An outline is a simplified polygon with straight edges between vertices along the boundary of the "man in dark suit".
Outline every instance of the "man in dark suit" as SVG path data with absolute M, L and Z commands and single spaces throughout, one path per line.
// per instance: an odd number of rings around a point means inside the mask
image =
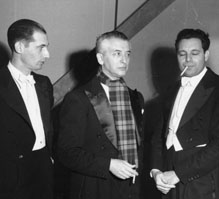
M 8 42 L 12 52 L 12 56 L 7 66 L 0 69 L 0 150 L 0 199 L 52 199 L 52 163 L 50 157 L 49 146 L 51 130 L 50 112 L 53 102 L 52 86 L 50 81 L 47 77 L 31 72 L 34 70 L 39 70 L 49 56 L 48 48 L 48 40 L 45 29 L 41 25 L 34 21 L 26 19 L 22 19 L 13 23 L 8 30 Z
M 75 89 L 67 94 L 61 107 L 60 116 L 60 129 L 58 141 L 58 155 L 60 160 L 65 166 L 71 170 L 71 184 L 69 198 L 116 199 L 139 198 L 139 177 L 142 159 L 140 154 L 142 150 L 141 138 L 142 134 L 142 118 L 144 102 L 143 97 L 140 93 L 127 87 L 123 79 L 128 69 L 131 49 L 128 39 L 122 32 L 112 31 L 103 34 L 97 38 L 96 45 L 96 55 L 101 68 L 98 74 L 86 84 Z
M 208 199 L 219 198 L 219 186 L 218 182 L 219 178 L 219 77 L 208 68 L 206 67 L 206 63 L 209 57 L 209 48 L 210 42 L 208 34 L 198 29 L 183 29 L 178 35 L 175 44 L 179 66 L 181 73 L 181 81 L 167 95 L 164 99 L 163 108 L 164 118 L 161 117 L 163 124 L 163 133 L 161 134 L 161 128 L 157 129 L 152 140 L 152 169 L 151 174 L 154 178 L 157 188 L 164 194 L 164 198 L 177 199 Z

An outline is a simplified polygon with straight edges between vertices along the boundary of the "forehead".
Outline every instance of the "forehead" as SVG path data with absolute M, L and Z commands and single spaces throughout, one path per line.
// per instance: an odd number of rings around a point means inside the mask
M 43 44 L 45 45 L 48 45 L 48 38 L 46 34 L 40 31 L 35 31 L 33 34 L 32 39 L 33 37 L 33 41 L 31 42 L 36 43 L 40 45 Z
M 202 44 L 200 39 L 196 38 L 191 38 L 189 39 L 183 39 L 179 42 L 179 46 L 178 50 L 180 51 L 181 50 L 189 50 L 198 49 L 202 49 Z
M 118 51 L 116 50 L 123 51 L 130 51 L 131 49 L 130 42 L 125 40 L 123 40 L 119 38 L 112 38 L 108 39 L 104 39 L 101 44 L 101 49 L 105 51 Z

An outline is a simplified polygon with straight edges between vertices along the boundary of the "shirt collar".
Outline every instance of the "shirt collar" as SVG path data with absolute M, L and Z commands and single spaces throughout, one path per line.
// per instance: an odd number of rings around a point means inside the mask
M 25 78 L 27 79 L 31 79 L 30 82 L 32 82 L 33 85 L 35 82 L 32 76 L 32 75 L 29 74 L 28 76 L 25 75 L 19 70 L 9 61 L 8 66 L 8 68 L 13 78 L 18 84 L 21 88 L 21 83 L 22 83 L 21 79 Z
M 21 73 L 10 61 L 8 64 L 8 68 L 13 78 L 18 81 L 19 77 Z
M 201 80 L 207 71 L 207 69 L 205 66 L 204 68 L 198 75 L 191 77 L 187 77 L 183 76 L 181 79 L 181 85 L 184 86 L 188 84 L 189 83 L 190 85 L 195 87 Z

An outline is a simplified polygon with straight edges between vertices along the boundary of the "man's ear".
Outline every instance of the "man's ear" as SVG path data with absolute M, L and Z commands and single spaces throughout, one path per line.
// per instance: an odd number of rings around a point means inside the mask
M 103 60 L 103 55 L 101 53 L 97 53 L 96 56 L 97 60 L 100 65 L 103 65 L 104 61 Z
M 208 49 L 205 53 L 205 60 L 206 62 L 209 58 L 210 53 Z
M 21 41 L 17 41 L 15 44 L 15 51 L 20 54 L 21 53 L 23 52 L 24 45 Z

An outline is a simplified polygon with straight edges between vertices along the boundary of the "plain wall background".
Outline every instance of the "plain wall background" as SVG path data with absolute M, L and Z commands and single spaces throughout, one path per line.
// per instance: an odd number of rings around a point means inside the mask
M 53 84 L 70 69 L 68 63 L 70 55 L 79 55 L 94 48 L 96 36 L 104 32 L 114 29 L 115 4 L 115 0 L 84 0 L 80 1 L 76 0 L 0 0 L 0 53 L 4 50 L 8 50 L 6 38 L 7 29 L 11 23 L 20 18 L 29 18 L 37 21 L 43 24 L 47 31 L 50 44 L 49 48 L 51 57 L 38 73 L 48 75 Z M 176 35 L 182 28 L 200 28 L 210 33 L 212 43 L 211 48 L 210 66 L 218 73 L 219 32 L 219 27 L 218 23 L 219 15 L 219 0 L 177 0 L 172 4 L 147 26 L 133 38 L 131 39 L 132 47 L 132 56 L 129 71 L 126 78 L 127 83 L 131 88 L 136 88 L 142 92 L 146 101 L 156 96 L 157 92 L 166 88 L 163 84 L 166 82 L 170 84 L 171 75 L 176 72 L 177 65 L 174 56 L 174 52 L 173 48 Z M 118 18 L 117 23 L 118 25 L 140 6 L 145 0 L 119 0 L 118 9 Z
M 115 29 L 114 28 L 115 0 L 84 0 L 80 1 L 76 0 L 0 0 L 0 42 L 7 47 L 7 40 L 6 36 L 9 25 L 19 18 L 29 18 L 39 22 L 46 28 L 48 35 L 50 44 L 49 49 L 51 57 L 44 66 L 42 70 L 38 72 L 49 76 L 53 83 L 63 75 L 68 69 L 68 58 L 71 54 L 93 49 L 95 43 L 96 37 L 103 32 Z M 120 14 L 118 17 L 118 21 L 122 21 L 140 5 L 145 1 L 120 0 L 119 3 Z

